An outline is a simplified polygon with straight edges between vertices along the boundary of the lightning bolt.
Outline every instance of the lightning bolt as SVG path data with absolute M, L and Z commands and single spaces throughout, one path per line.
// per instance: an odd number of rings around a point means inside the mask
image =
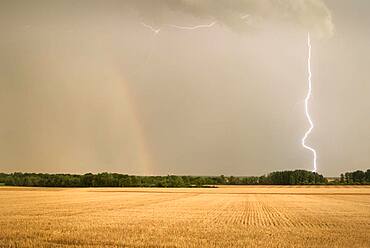
M 145 27 L 149 29 L 151 31 L 155 33 L 156 36 L 161 30 L 160 28 L 157 29 L 152 26 L 147 24 L 143 22 L 141 24 Z
M 309 129 L 305 132 L 304 136 L 302 139 L 302 146 L 307 149 L 311 151 L 313 154 L 313 172 L 317 172 L 317 154 L 315 149 L 307 145 L 306 144 L 306 140 L 309 135 L 312 131 L 314 127 L 314 125 L 310 115 L 308 106 L 312 93 L 312 82 L 311 77 L 312 79 L 311 66 L 311 43 L 310 36 L 309 32 L 307 37 L 308 57 L 307 61 L 308 77 L 308 91 L 304 101 L 305 103 L 305 114 L 310 125 Z
M 241 17 L 239 18 L 244 20 L 249 18 L 251 16 L 248 14 L 247 14 L 240 16 Z
M 137 70 L 130 73 L 131 76 L 136 76 L 148 63 L 151 58 L 155 47 L 155 43 L 153 42 L 160 36 L 157 36 L 161 30 L 160 28 L 157 29 L 152 26 L 147 24 L 143 22 L 141 22 L 141 25 L 148 29 L 152 32 L 154 33 L 149 50 L 148 51 L 145 58 Z
M 208 24 L 204 24 L 193 26 L 182 26 L 170 24 L 166 26 L 168 26 L 174 28 L 185 30 L 194 30 L 202 28 L 209 28 L 215 25 L 216 23 L 216 21 L 215 21 Z M 140 23 L 144 26 L 144 27 L 148 29 L 157 35 L 161 30 L 161 28 L 155 28 L 152 26 L 143 22 Z
M 217 23 L 214 21 L 209 24 L 205 24 L 193 26 L 184 26 L 172 25 L 168 25 L 168 26 L 179 29 L 188 30 L 193 30 L 201 28 L 209 28 L 215 25 Z
M 216 21 L 213 22 L 209 24 L 205 24 L 193 26 L 181 26 L 169 24 L 168 26 L 174 28 L 185 30 L 193 30 L 201 28 L 209 28 L 215 25 L 216 23 Z M 156 28 L 150 25 L 143 22 L 140 24 L 154 33 L 154 39 L 160 36 L 156 36 L 160 33 L 161 29 L 162 28 Z M 141 66 L 142 67 L 146 66 L 152 55 L 154 48 L 154 42 L 149 51 Z M 132 75 L 136 75 L 139 71 L 138 69 L 136 72 L 132 73 Z

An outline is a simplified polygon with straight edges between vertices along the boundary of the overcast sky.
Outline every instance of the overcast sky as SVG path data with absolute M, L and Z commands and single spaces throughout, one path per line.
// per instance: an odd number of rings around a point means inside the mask
M 304 98 L 307 92 L 307 31 L 312 35 L 312 70 L 313 95 L 310 102 L 310 110 L 315 128 L 307 141 L 318 152 L 318 172 L 328 176 L 355 169 L 366 169 L 370 167 L 370 31 L 370 2 L 366 0 L 285 1 L 229 0 L 120 1 L 78 0 L 49 1 L 43 0 L 24 1 L 4 0 L 0 2 L 0 122 L 0 171 L 55 172 L 83 173 L 105 171 L 134 174 L 259 175 L 276 170 L 295 169 L 312 169 L 312 154 L 301 146 L 301 139 L 309 124 L 304 114 Z M 216 22 L 213 26 L 191 30 L 174 28 L 170 25 L 189 26 L 210 24 Z M 160 29 L 157 34 L 141 23 Z

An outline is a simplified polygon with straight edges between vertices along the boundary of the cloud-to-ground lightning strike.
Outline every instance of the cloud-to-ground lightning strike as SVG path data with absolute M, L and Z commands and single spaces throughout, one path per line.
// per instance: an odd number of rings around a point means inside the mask
M 308 55 L 307 63 L 308 75 L 308 90 L 307 94 L 305 98 L 305 114 L 307 118 L 310 125 L 309 129 L 305 132 L 304 136 L 302 139 L 302 146 L 307 149 L 311 151 L 313 154 L 313 172 L 317 172 L 317 154 L 315 149 L 307 145 L 306 144 L 306 140 L 309 135 L 312 131 L 314 127 L 314 125 L 310 115 L 308 106 L 310 98 L 312 94 L 312 82 L 311 77 L 312 79 L 311 66 L 311 43 L 310 36 L 309 32 L 307 37 Z

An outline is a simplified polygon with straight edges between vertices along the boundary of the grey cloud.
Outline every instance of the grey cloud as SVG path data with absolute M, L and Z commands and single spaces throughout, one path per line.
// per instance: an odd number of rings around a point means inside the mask
M 296 25 L 320 37 L 328 37 L 333 34 L 334 28 L 330 11 L 323 1 L 319 0 L 237 0 L 233 1 L 225 0 L 161 0 L 157 1 L 145 0 L 140 1 L 132 1 L 128 3 L 139 12 L 145 20 L 151 22 L 155 25 L 164 25 L 179 20 L 175 13 L 180 13 L 193 16 L 197 18 L 217 21 L 220 25 L 224 25 L 235 31 L 244 31 L 249 29 L 253 26 L 257 26 L 269 21 L 280 21 Z

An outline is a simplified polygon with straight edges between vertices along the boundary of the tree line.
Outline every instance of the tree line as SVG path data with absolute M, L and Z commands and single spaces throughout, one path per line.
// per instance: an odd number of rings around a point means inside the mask
M 330 182 L 319 173 L 304 170 L 284 171 L 278 171 L 270 173 L 266 175 L 252 177 L 216 176 L 177 176 L 173 175 L 163 176 L 139 176 L 106 172 L 96 174 L 88 173 L 83 175 L 73 174 L 56 174 L 34 173 L 23 173 L 19 172 L 7 174 L 5 173 L 0 173 L 0 184 L 11 186 L 25 186 L 48 187 L 209 187 L 212 185 L 304 185 L 327 184 L 370 184 L 370 168 L 366 172 L 360 171 L 349 172 L 342 174 L 340 178 Z
M 357 170 L 352 172 L 347 172 L 343 174 L 340 175 L 340 180 L 338 181 L 342 184 L 370 184 L 370 169 L 369 169 L 366 171 Z

